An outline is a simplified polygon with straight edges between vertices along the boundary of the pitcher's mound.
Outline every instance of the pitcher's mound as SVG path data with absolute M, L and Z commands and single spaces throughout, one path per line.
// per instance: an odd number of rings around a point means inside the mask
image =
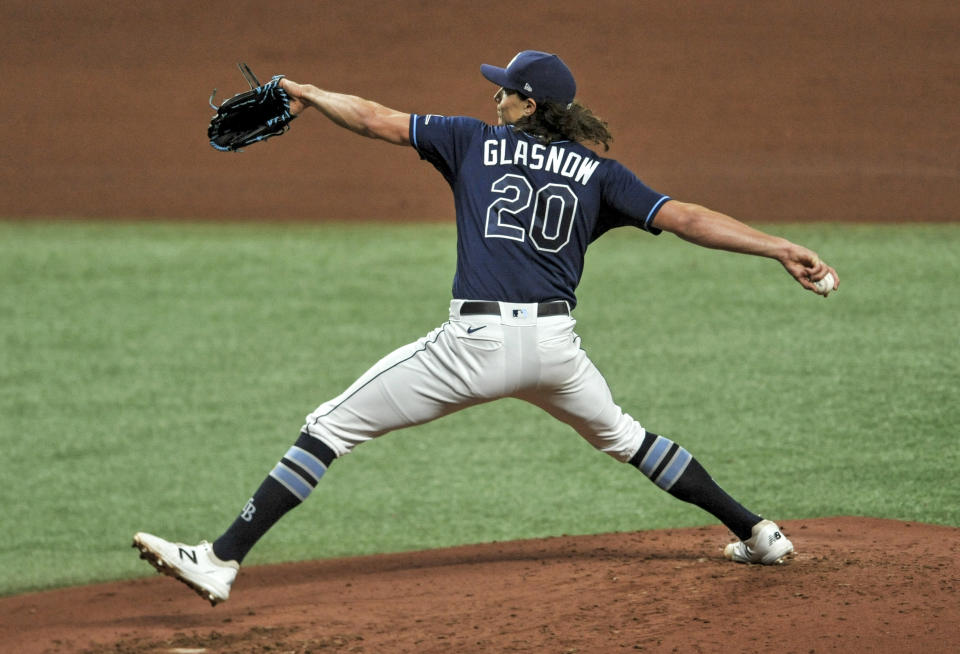
M 0 598 L 0 639 L 6 651 L 22 653 L 285 653 L 363 652 L 367 654 L 452 652 L 604 653 L 609 652 L 858 652 L 960 652 L 960 529 L 869 518 L 832 518 L 781 522 L 798 551 L 785 565 L 766 567 L 735 564 L 722 559 L 722 546 L 733 539 L 723 527 L 715 527 L 530 540 L 428 551 L 244 568 L 227 603 L 213 608 L 180 583 L 161 577 Z

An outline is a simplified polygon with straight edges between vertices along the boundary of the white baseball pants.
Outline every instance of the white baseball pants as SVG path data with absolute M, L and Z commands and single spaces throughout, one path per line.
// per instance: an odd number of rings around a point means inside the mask
M 339 458 L 360 444 L 397 429 L 421 424 L 471 406 L 505 397 L 519 398 L 538 406 L 569 425 L 596 448 L 625 463 L 638 451 L 646 430 L 615 403 L 607 383 L 580 345 L 580 339 L 574 331 L 575 320 L 568 315 L 537 316 L 538 305 L 500 302 L 500 315 L 460 315 L 463 300 L 451 301 L 450 320 L 417 341 L 399 348 L 377 362 L 342 394 L 318 407 L 307 417 L 304 430 L 330 447 Z

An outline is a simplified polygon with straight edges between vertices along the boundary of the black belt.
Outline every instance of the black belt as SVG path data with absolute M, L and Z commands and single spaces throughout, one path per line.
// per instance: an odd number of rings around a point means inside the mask
M 500 304 L 494 301 L 465 301 L 461 306 L 459 311 L 460 315 L 501 315 Z M 569 311 L 568 304 L 564 301 L 551 301 L 537 304 L 537 315 L 541 317 L 546 316 L 569 315 Z

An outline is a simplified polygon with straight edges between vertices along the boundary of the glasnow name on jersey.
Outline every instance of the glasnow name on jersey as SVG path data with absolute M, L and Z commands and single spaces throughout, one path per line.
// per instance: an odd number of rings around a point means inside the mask
M 488 139 L 483 142 L 484 166 L 511 165 L 521 165 L 534 170 L 542 170 L 555 173 L 586 185 L 593 173 L 599 165 L 600 161 L 560 147 L 554 144 L 549 146 L 539 143 L 531 144 L 523 140 L 517 140 L 513 152 L 508 152 L 508 142 L 504 139 Z

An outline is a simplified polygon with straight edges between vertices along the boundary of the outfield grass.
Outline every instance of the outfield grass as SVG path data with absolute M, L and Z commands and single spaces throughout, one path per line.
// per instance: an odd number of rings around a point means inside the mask
M 4 541 L 0 551 L 0 593 L 150 574 L 128 544 L 137 529 L 188 542 L 217 537 L 296 436 L 305 414 L 340 391 L 381 355 L 424 334 L 444 320 L 454 262 L 454 231 L 449 225 L 272 225 L 0 222 L 0 435 Z M 624 408 L 652 430 L 672 437 L 694 453 L 729 491 L 757 511 L 782 520 L 849 513 L 960 526 L 960 486 L 957 482 L 960 366 L 960 225 L 877 226 L 823 225 L 769 227 L 816 249 L 841 272 L 841 290 L 826 300 L 800 290 L 774 262 L 699 249 L 674 238 L 616 229 L 592 247 L 579 295 L 578 332 Z M 405 550 L 516 538 L 712 524 L 711 517 L 660 492 L 633 469 L 594 452 L 568 428 L 521 402 L 510 400 L 475 408 L 368 444 L 334 465 L 308 503 L 283 520 L 250 555 L 249 563 Z

